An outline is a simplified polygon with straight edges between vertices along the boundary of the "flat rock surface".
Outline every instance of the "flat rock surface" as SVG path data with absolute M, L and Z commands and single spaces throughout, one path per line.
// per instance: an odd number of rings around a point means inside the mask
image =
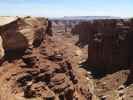
M 3 16 L 4 17 L 0 17 L 0 27 L 8 24 L 17 20 L 18 18 L 19 17 L 15 17 Z

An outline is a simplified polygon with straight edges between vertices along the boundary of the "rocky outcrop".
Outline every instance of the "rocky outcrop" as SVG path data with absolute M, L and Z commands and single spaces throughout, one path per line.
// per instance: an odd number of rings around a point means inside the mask
M 106 68 L 104 67 L 104 70 L 109 70 L 109 67 L 106 66 L 126 66 L 127 66 L 132 63 L 132 57 L 133 59 L 132 53 L 131 51 L 133 50 L 132 43 L 133 37 L 132 32 L 132 22 L 131 20 L 115 19 L 110 19 L 106 20 L 95 20 L 92 22 L 83 22 L 76 26 L 74 30 L 73 28 L 73 33 L 75 33 L 79 34 L 79 39 L 78 44 L 80 44 L 82 46 L 88 44 L 88 61 L 91 66 L 95 66 L 99 67 L 100 66 L 104 66 L 108 67 Z M 98 68 L 101 69 L 101 68 L 102 67 Z M 111 68 L 113 67 L 110 67 Z
M 19 58 L 13 59 L 4 59 L 4 61 L 1 65 L 0 70 L 0 100 L 98 100 L 95 95 L 94 93 L 94 89 L 93 82 L 89 77 L 90 77 L 88 73 L 83 69 L 77 67 L 77 63 L 74 63 L 72 59 L 72 55 L 68 53 L 70 52 L 65 51 L 69 46 L 69 44 L 65 42 L 62 43 L 62 39 L 65 40 L 65 38 L 63 37 L 49 37 L 49 36 L 53 35 L 51 33 L 51 27 L 52 23 L 48 20 L 43 18 L 36 18 L 30 17 L 18 18 L 18 17 L 6 25 L 2 26 L 1 32 L 1 36 L 4 41 L 4 43 L 0 46 L 4 46 L 4 50 L 9 51 L 9 50 L 13 50 L 26 49 L 24 53 Z M 6 40 L 8 39 L 7 35 L 11 35 L 8 42 Z M 71 49 L 73 50 L 75 53 L 75 49 Z M 16 54 L 17 52 L 13 53 Z M 79 61 L 74 61 L 77 62 Z
M 64 57 L 64 54 L 58 49 L 58 53 L 57 51 L 57 47 L 52 48 L 49 43 L 49 45 L 43 44 L 38 48 L 34 48 L 31 50 L 27 51 L 23 57 L 11 63 L 7 63 L 5 64 L 0 68 L 0 72 L 3 72 L 4 68 L 6 70 L 4 73 L 0 73 L 0 78 L 5 81 L 0 81 L 1 86 L 0 88 L 0 92 L 3 94 L 0 94 L 0 98 L 3 100 L 76 100 L 98 100 L 95 95 L 94 92 L 93 82 L 89 77 L 88 72 L 83 69 L 74 66 L 68 58 Z M 7 92 L 7 96 L 3 95 L 6 91 Z M 53 50 L 48 50 L 51 49 Z
M 47 33 L 51 34 L 51 29 L 50 31 L 51 27 L 50 22 L 45 18 L 37 17 L 39 18 L 29 17 L 0 17 L 0 35 L 3 41 L 3 43 L 0 43 L 3 45 L 4 51 L 19 50 L 24 50 L 28 48 L 29 47 L 33 47 L 33 46 L 35 47 L 40 45 L 41 43 L 41 42 Z

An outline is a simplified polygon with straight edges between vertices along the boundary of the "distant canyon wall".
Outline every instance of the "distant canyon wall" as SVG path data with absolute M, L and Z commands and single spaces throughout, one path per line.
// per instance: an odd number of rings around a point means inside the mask
M 102 20 L 97 20 L 85 22 L 82 22 L 75 26 L 72 30 L 72 34 L 78 34 L 79 36 L 79 40 L 77 43 L 78 45 L 83 46 L 88 45 L 88 61 L 89 65 L 96 66 L 123 66 L 128 65 L 132 63 L 133 55 L 132 50 L 133 52 L 133 44 L 132 46 L 133 40 L 133 20 L 115 19 L 106 19 Z

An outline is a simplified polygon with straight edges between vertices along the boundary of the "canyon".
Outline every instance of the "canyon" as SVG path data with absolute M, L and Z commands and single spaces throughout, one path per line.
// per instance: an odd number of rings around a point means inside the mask
M 132 60 L 133 56 L 132 52 L 133 30 L 133 20 L 131 19 L 109 18 L 102 19 L 96 18 L 97 19 L 86 20 L 78 18 L 54 19 L 49 19 L 42 17 L 32 17 L 28 16 L 26 17 L 0 17 L 0 53 L 1 57 L 0 74 L 0 100 L 132 100 L 133 98 L 132 91 L 133 93 L 133 76 L 132 78 L 133 71 Z

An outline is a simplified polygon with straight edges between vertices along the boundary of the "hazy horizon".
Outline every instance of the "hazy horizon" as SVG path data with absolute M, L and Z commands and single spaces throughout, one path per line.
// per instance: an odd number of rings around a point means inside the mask
M 133 5 L 133 0 L 95 0 L 91 1 L 87 0 L 2 0 L 4 1 L 0 1 L 0 16 L 38 16 L 55 17 L 73 16 L 106 16 L 123 17 L 133 17 L 133 12 L 132 14 L 133 8 L 132 3 Z

